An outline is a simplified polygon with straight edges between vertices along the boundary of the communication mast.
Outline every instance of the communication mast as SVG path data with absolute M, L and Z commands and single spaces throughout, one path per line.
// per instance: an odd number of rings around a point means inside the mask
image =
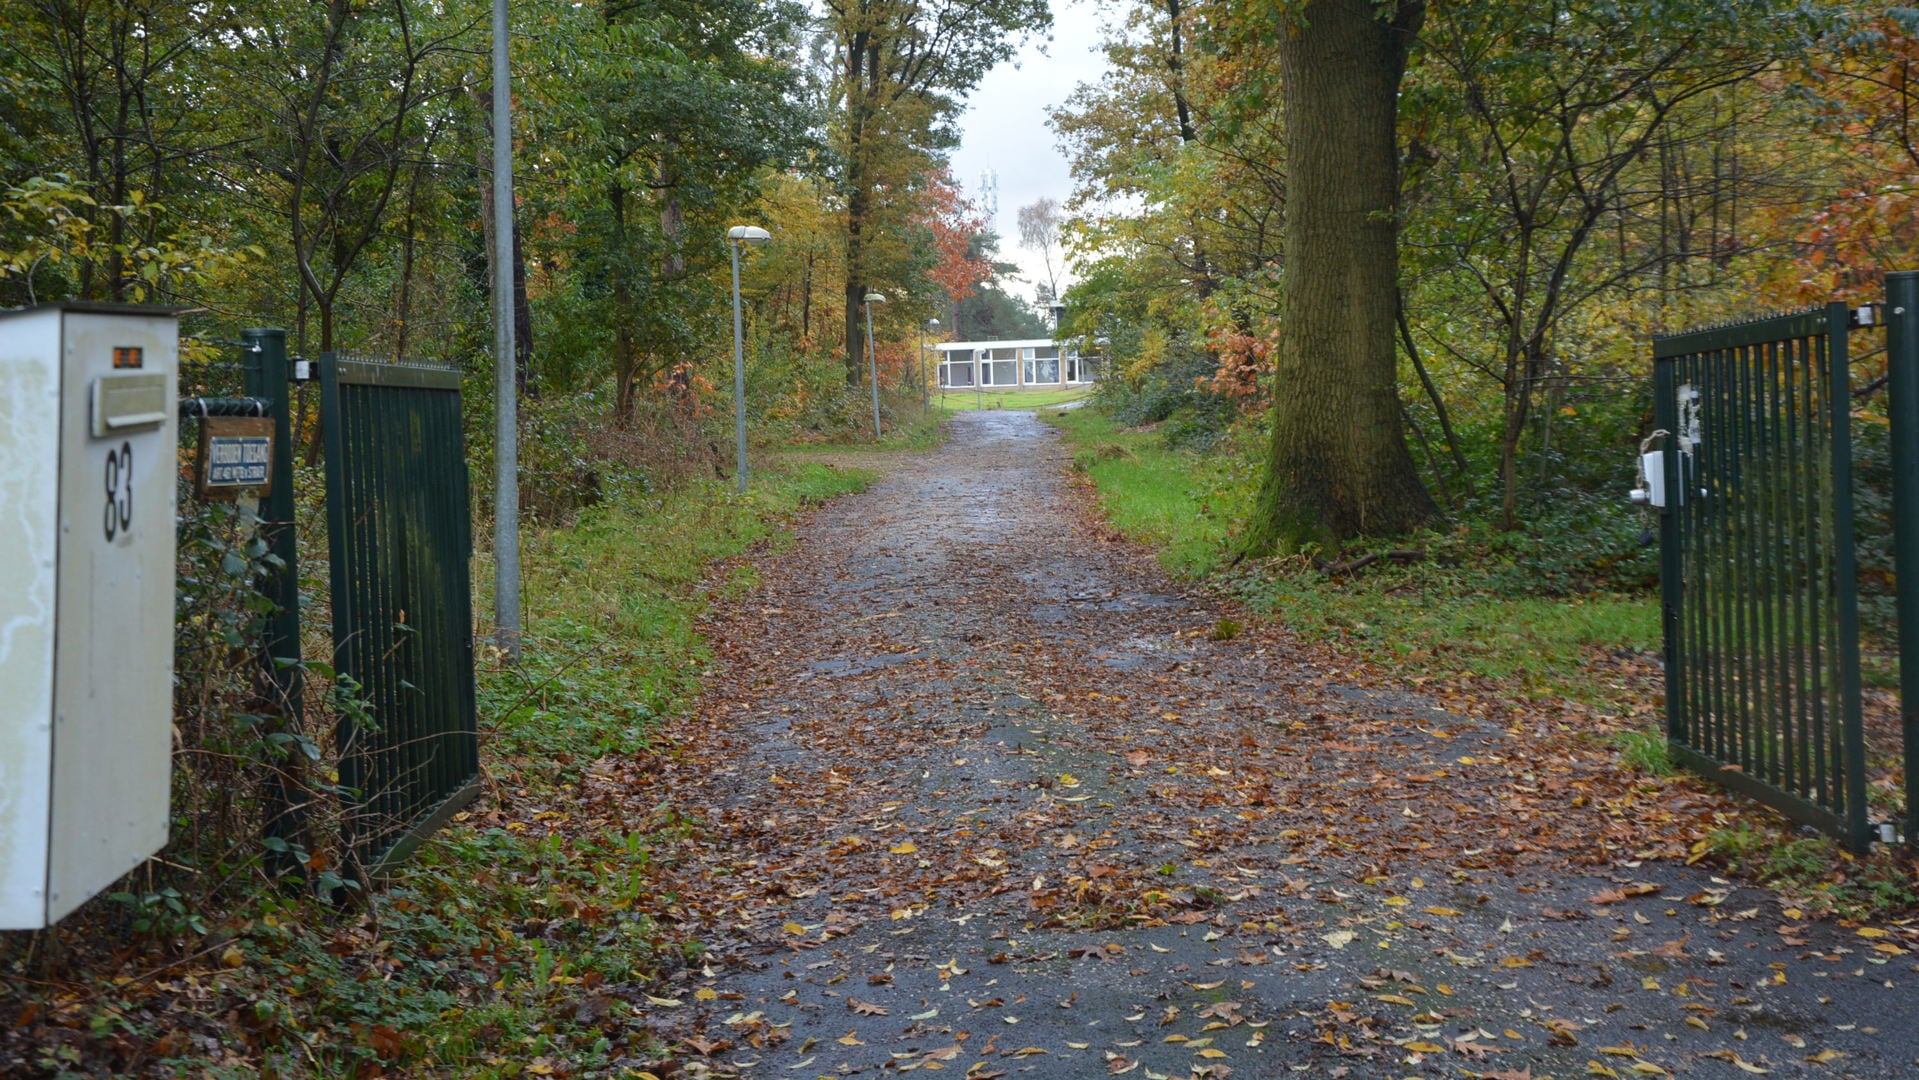
M 980 206 L 989 221 L 996 220 L 999 211 L 998 198 L 998 180 L 996 171 L 988 169 L 982 172 L 980 180 L 979 200 Z

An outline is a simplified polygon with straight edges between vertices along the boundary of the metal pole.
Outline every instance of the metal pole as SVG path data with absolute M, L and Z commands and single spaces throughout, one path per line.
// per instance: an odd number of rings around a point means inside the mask
M 269 470 L 269 492 L 260 505 L 261 539 L 279 564 L 263 575 L 258 591 L 273 607 L 266 619 L 259 655 L 264 683 L 282 717 L 275 729 L 296 734 L 303 731 L 303 678 L 300 666 L 300 621 L 291 424 L 292 403 L 285 330 L 274 328 L 245 329 L 240 336 L 250 346 L 245 381 L 245 394 L 270 402 L 275 452 Z M 265 835 L 298 845 L 305 827 L 304 804 L 286 770 L 275 768 Z M 276 875 L 297 874 L 303 868 L 286 852 L 269 855 Z
M 925 327 L 922 323 L 918 335 L 918 344 L 917 363 L 922 392 L 922 409 L 926 409 L 930 404 L 930 386 L 927 379 L 925 348 Z
M 296 536 L 294 529 L 293 450 L 290 431 L 291 395 L 285 330 L 264 328 L 243 330 L 241 337 L 251 348 L 245 382 L 246 395 L 270 402 L 275 450 L 269 477 L 269 491 L 260 508 L 262 539 L 281 565 L 264 575 L 259 592 L 275 606 L 267 619 L 262 659 L 289 708 L 289 716 L 297 721 L 299 714 L 301 673 L 297 666 L 278 666 L 276 659 L 299 659 L 299 603 Z
M 519 531 L 518 527 L 517 402 L 513 281 L 513 204 L 507 0 L 492 0 L 493 183 L 495 272 L 494 279 L 496 427 L 495 438 L 495 526 L 494 531 L 496 644 L 512 663 L 521 658 Z
M 742 495 L 747 491 L 748 471 L 745 408 L 742 313 L 740 286 L 740 240 L 730 242 L 731 254 L 733 316 L 735 395 L 736 463 L 738 490 Z
M 1887 274 L 1887 315 L 1888 381 L 1896 592 L 1907 809 L 1904 831 L 1908 844 L 1919 843 L 1919 272 L 1906 271 Z
M 882 438 L 877 367 L 877 360 L 873 350 L 873 339 L 871 317 L 871 300 L 865 301 L 867 348 L 872 384 L 872 399 L 875 436 L 876 442 Z
M 1678 416 L 1676 359 L 1655 356 L 1653 374 L 1655 427 L 1665 430 L 1661 480 L 1665 493 L 1665 505 L 1657 510 L 1661 593 L 1661 614 L 1665 693 L 1665 731 L 1669 745 L 1674 742 L 1696 747 L 1684 683 L 1687 659 L 1681 614 L 1685 603 L 1682 552 L 1684 522 L 1678 514 L 1685 501 L 1681 485 L 1689 482 L 1689 470 L 1681 464 L 1681 453 L 1690 453 L 1691 447 L 1683 441 Z

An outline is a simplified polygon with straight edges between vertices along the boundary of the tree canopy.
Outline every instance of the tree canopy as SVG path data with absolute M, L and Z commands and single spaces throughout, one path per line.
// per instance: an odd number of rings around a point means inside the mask
M 1108 340 L 1116 403 L 1130 415 L 1211 417 L 1171 429 L 1267 438 L 1263 499 L 1239 535 L 1251 554 L 1403 532 L 1444 513 L 1489 515 L 1507 530 L 1611 495 L 1602 455 L 1627 462 L 1645 428 L 1643 342 L 1651 331 L 1877 287 L 1875 274 L 1913 256 L 1908 74 L 1916 21 L 1907 13 L 1853 3 L 1424 3 L 1324 0 L 1263 6 L 1230 0 L 1134 0 L 1107 32 L 1108 73 L 1055 110 L 1053 125 L 1073 160 L 1075 187 L 1061 231 L 1082 278 L 1067 297 L 1071 330 Z

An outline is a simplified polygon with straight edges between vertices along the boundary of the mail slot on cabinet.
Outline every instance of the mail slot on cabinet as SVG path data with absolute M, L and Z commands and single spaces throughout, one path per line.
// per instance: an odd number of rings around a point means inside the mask
M 69 303 L 0 313 L 0 859 L 0 929 L 34 929 L 54 923 L 165 845 L 169 812 L 176 490 L 177 319 L 161 308 Z

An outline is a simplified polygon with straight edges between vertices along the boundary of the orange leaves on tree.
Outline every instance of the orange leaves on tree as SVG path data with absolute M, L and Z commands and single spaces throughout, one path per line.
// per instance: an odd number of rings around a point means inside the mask
M 943 171 L 926 186 L 924 198 L 924 223 L 931 233 L 938 259 L 929 273 L 955 303 L 973 294 L 978 284 L 993 276 L 992 260 L 972 255 L 972 240 L 987 229 L 987 222 L 972 203 L 964 198 L 948 173 Z
M 1832 298 L 1877 299 L 1885 271 L 1905 268 L 1904 260 L 1919 243 L 1919 216 L 1914 213 L 1913 193 L 1919 190 L 1919 138 L 1906 120 L 1919 104 L 1919 39 L 1899 20 L 1890 16 L 1872 20 L 1856 40 L 1870 43 L 1829 54 L 1800 78 L 1821 103 L 1817 115 L 1837 149 L 1832 166 L 1840 190 L 1806 217 L 1794 236 L 1799 254 L 1789 265 L 1782 291 L 1795 301 L 1818 302 Z

